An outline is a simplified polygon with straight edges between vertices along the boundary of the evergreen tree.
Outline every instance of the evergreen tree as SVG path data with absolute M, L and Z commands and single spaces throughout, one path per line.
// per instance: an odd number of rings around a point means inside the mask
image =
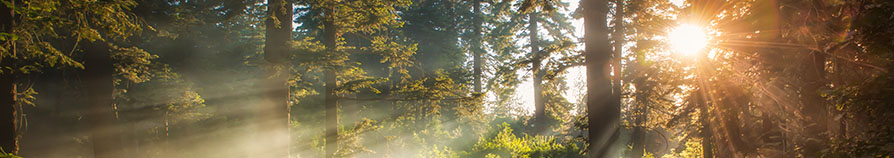
M 65 67 L 86 68 L 81 63 L 73 59 L 71 53 L 62 53 L 63 49 L 72 52 L 83 52 L 89 56 L 85 58 L 93 61 L 96 69 L 87 71 L 88 76 L 95 77 L 104 76 L 98 79 L 108 82 L 89 94 L 93 94 L 92 101 L 94 106 L 90 114 L 95 136 L 91 138 L 96 142 L 95 152 L 98 157 L 114 157 L 118 149 L 115 141 L 118 136 L 112 126 L 115 122 L 112 99 L 113 86 L 112 78 L 115 74 L 112 60 L 104 60 L 104 58 L 111 59 L 112 51 L 118 46 L 107 47 L 115 41 L 120 41 L 141 32 L 142 27 L 128 11 L 136 5 L 134 1 L 98 2 L 70 1 L 4 1 L 4 12 L 9 11 L 9 18 L 4 18 L 4 21 L 9 21 L 4 28 L 8 32 L 3 35 L 3 61 L 4 77 L 12 77 L 37 71 L 49 67 Z M 10 90 L 12 97 L 18 96 L 14 81 L 9 81 L 13 88 L 3 90 Z M 53 39 L 67 42 L 52 42 L 43 39 Z M 13 153 L 16 147 L 9 147 Z M 11 107 L 15 102 L 9 102 Z M 98 54 L 105 57 L 93 56 Z
M 266 142 L 268 148 L 274 152 L 265 153 L 265 157 L 290 157 L 290 136 L 289 132 L 290 120 L 290 108 L 289 99 L 290 93 L 287 81 L 290 77 L 290 72 L 287 66 L 290 66 L 290 54 L 288 54 L 292 36 L 292 4 L 284 0 L 273 0 L 268 2 L 266 25 L 266 36 L 264 52 L 264 58 L 268 63 L 265 77 L 260 84 L 263 90 L 263 95 L 264 99 L 261 103 L 261 109 L 259 113 L 260 129 L 260 133 L 261 142 Z
M 16 108 L 16 98 L 18 91 L 16 85 L 15 78 L 7 71 L 2 71 L 4 72 L 0 78 L 0 93 L 2 97 L 0 100 L 0 114 L 4 115 L 0 121 L 0 136 L 3 140 L 0 144 L 0 149 L 6 152 L 16 154 L 18 149 L 18 134 L 16 126 Z M 4 35 L 13 34 L 14 21 L 15 11 L 8 5 L 0 6 L 0 15 L 3 20 L 0 24 L 0 29 Z M 10 43 L 11 43 L 8 36 L 3 36 L 3 56 L 0 56 L 1 61 L 5 68 L 11 60 L 11 59 L 5 55 L 13 51 L 8 50 Z M 14 7 L 16 3 L 3 1 L 12 5 Z
M 614 154 L 612 148 L 617 140 L 619 132 L 619 119 L 620 107 L 615 107 L 610 104 L 611 84 L 607 67 L 611 56 L 608 38 L 608 34 L 606 22 L 607 8 L 608 2 L 600 0 L 581 1 L 581 6 L 583 6 L 585 34 L 584 40 L 586 52 L 587 82 L 587 93 L 588 121 L 589 127 L 588 131 L 589 141 L 588 153 L 589 157 L 609 157 Z

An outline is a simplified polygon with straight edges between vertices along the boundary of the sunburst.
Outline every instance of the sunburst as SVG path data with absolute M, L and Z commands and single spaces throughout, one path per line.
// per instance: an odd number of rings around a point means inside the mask
M 701 28 L 694 25 L 686 24 L 678 26 L 671 30 L 668 35 L 668 41 L 673 49 L 675 53 L 680 53 L 689 56 L 695 55 L 707 46 L 709 40 L 705 31 Z

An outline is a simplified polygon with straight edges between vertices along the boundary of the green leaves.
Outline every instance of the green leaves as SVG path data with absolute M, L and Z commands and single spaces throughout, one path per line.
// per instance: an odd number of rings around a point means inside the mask
M 0 158 L 21 158 L 23 157 L 16 156 L 16 155 L 12 153 L 8 153 L 2 149 L 0 149 Z
M 474 145 L 474 152 L 472 157 L 483 157 L 481 156 L 492 157 L 533 158 L 542 157 L 579 157 L 584 155 L 578 155 L 579 148 L 574 144 L 567 144 L 552 136 L 531 136 L 527 135 L 520 137 L 515 135 L 512 128 L 510 128 L 508 123 L 504 123 L 496 127 L 501 129 L 494 134 L 484 138 L 481 138 L 478 143 Z
M 148 81 L 157 75 L 166 75 L 167 71 L 168 71 L 164 64 L 154 63 L 151 61 L 159 57 L 149 53 L 140 48 L 134 47 L 125 48 L 115 47 L 113 49 L 112 57 L 116 62 L 114 66 L 118 77 L 125 79 L 133 83 L 140 83 Z
M 143 27 L 138 18 L 128 11 L 137 4 L 133 0 L 117 1 L 71 0 L 60 1 L 54 0 L 30 0 L 14 4 L 3 0 L 4 5 L 13 9 L 17 16 L 10 32 L 0 33 L 0 39 L 3 47 L 0 53 L 0 58 L 10 58 L 15 61 L 4 63 L 16 71 L 4 71 L 4 73 L 28 73 L 49 67 L 54 68 L 68 67 L 83 68 L 82 64 L 72 58 L 79 48 L 77 44 L 83 40 L 91 42 L 97 41 L 110 42 L 111 39 L 124 40 L 141 32 Z M 59 42 L 49 42 L 55 40 L 63 40 L 74 41 L 75 45 Z M 71 33 L 65 36 L 58 33 Z

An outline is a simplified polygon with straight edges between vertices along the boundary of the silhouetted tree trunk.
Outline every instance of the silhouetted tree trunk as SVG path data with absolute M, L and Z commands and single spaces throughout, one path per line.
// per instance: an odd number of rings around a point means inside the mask
M 611 83 L 609 75 L 609 64 L 612 53 L 608 39 L 608 32 L 606 23 L 607 7 L 607 0 L 583 0 L 581 6 L 583 6 L 585 31 L 584 39 L 585 43 L 585 53 L 587 73 L 587 94 L 588 118 L 589 128 L 588 132 L 589 140 L 589 155 L 591 158 L 612 157 L 617 157 L 615 151 L 618 146 L 614 144 L 618 137 L 619 133 L 619 122 L 620 112 L 619 107 L 613 105 L 611 100 Z
M 702 140 L 701 144 L 702 146 L 702 154 L 704 158 L 713 158 L 714 156 L 713 143 L 713 139 L 711 123 L 709 117 L 710 116 L 708 107 L 709 105 L 706 101 L 707 93 L 704 89 L 704 87 L 699 87 L 699 89 L 695 92 L 698 96 L 695 97 L 697 106 L 698 106 L 700 112 L 699 121 L 702 125 L 700 132 Z
M 532 59 L 531 58 L 532 66 L 531 70 L 533 75 L 532 78 L 534 98 L 535 111 L 534 112 L 534 122 L 535 120 L 534 128 L 537 133 L 545 132 L 548 128 L 547 121 L 547 116 L 545 112 L 545 102 L 543 98 L 542 84 L 542 79 L 543 75 L 541 65 L 542 60 L 543 56 L 540 51 L 539 45 L 540 41 L 538 33 L 538 24 L 537 20 L 538 16 L 534 11 L 528 14 L 529 18 L 529 23 L 528 27 L 529 31 L 530 43 Z
M 15 93 L 17 91 L 14 78 L 10 73 L 4 72 L 3 76 L 0 76 L 0 93 L 2 93 L 2 98 L 0 98 L 0 105 L 3 105 L 0 108 L 0 113 L 2 117 L 2 120 L 0 120 L 0 136 L 2 136 L 2 140 L 0 140 L 0 147 L 4 151 L 10 153 L 17 153 L 18 147 L 18 138 L 16 130 L 16 110 L 15 106 L 16 102 L 16 97 Z
M 621 106 L 622 88 L 621 82 L 622 78 L 621 67 L 621 59 L 623 51 L 623 46 L 625 42 L 625 36 L 624 38 L 625 31 L 623 18 L 624 18 L 624 0 L 616 0 L 616 12 L 614 18 L 614 31 L 613 35 L 614 47 L 614 52 L 612 61 L 613 75 L 613 99 L 615 105 L 619 107 Z
M 623 73 L 621 73 L 621 58 L 623 54 L 623 46 L 625 42 L 625 30 L 624 19 L 625 15 L 624 10 L 625 4 L 624 0 L 615 0 L 615 12 L 613 21 L 614 21 L 613 43 L 614 50 L 612 62 L 612 70 L 613 74 L 612 83 L 612 96 L 613 106 L 621 107 L 622 99 L 622 79 Z M 634 110 L 633 117 L 634 122 L 632 136 L 632 151 L 630 156 L 633 158 L 639 158 L 643 156 L 645 149 L 645 131 L 643 124 L 647 115 L 642 105 L 635 105 Z
M 642 102 L 638 102 L 632 106 L 634 106 L 632 115 L 633 119 L 632 144 L 631 158 L 640 158 L 644 155 L 645 147 L 645 136 L 646 138 L 644 123 L 646 119 L 647 113 L 646 115 L 645 105 L 642 105 Z M 647 98 L 641 95 L 637 95 L 636 100 L 646 99 Z M 640 94 L 639 92 L 635 94 Z
M 114 90 L 114 81 L 113 83 L 114 70 L 113 61 L 111 57 L 110 47 L 106 44 L 98 41 L 85 44 L 85 52 L 86 56 L 85 61 L 85 74 L 84 87 L 87 93 L 88 109 L 87 117 L 91 128 L 94 153 L 96 158 L 121 158 L 120 132 L 117 126 L 118 120 L 115 107 L 113 94 Z
M 636 53 L 634 56 L 634 61 L 631 68 L 628 70 L 630 74 L 638 75 L 631 81 L 635 89 L 632 115 L 634 124 L 632 135 L 632 148 L 631 157 L 635 158 L 639 158 L 643 156 L 645 151 L 645 140 L 646 134 L 644 124 L 648 118 L 648 111 L 645 104 L 649 102 L 649 98 L 647 90 L 648 85 L 643 83 L 647 80 L 645 76 L 639 76 L 639 71 L 643 69 L 641 61 L 645 61 L 645 55 L 641 53 Z
M 335 90 L 337 86 L 337 81 L 335 68 L 329 67 L 324 70 L 325 88 L 325 107 L 326 111 L 325 114 L 326 119 L 325 124 L 326 124 L 325 133 L 325 154 L 327 158 L 334 158 L 338 149 L 338 135 L 339 137 L 338 128 L 338 99 Z M 323 28 L 324 26 L 323 39 L 323 43 L 328 51 L 334 54 L 337 50 L 336 40 L 337 40 L 337 27 L 334 23 L 336 16 L 334 16 L 335 10 L 334 8 L 325 8 L 324 13 Z
M 820 91 L 824 89 L 828 82 L 826 78 L 826 52 L 821 52 L 817 50 L 813 50 L 804 58 L 803 67 L 803 71 L 802 86 L 800 90 L 801 102 L 801 111 L 805 118 L 802 123 L 806 128 L 806 138 L 802 145 L 804 145 L 803 152 L 804 157 L 820 157 L 822 149 L 828 148 L 830 135 L 828 135 L 829 130 L 827 124 L 830 118 L 828 112 L 829 106 L 826 105 L 826 101 L 821 95 Z M 796 20 L 805 19 L 804 24 L 822 28 L 818 30 L 828 30 L 824 26 L 828 23 L 835 20 L 824 18 L 821 15 L 829 14 L 825 9 L 828 2 L 818 1 L 808 1 L 803 5 L 808 5 L 795 12 L 806 12 L 819 15 L 815 16 L 797 16 L 801 13 L 793 13 Z M 824 46 L 832 41 L 822 40 L 820 41 L 804 39 L 798 39 L 802 43 L 817 43 L 818 48 Z M 798 24 L 793 24 L 792 29 L 805 29 Z
M 780 10 L 780 5 L 778 0 L 771 0 L 769 1 L 757 1 L 753 6 L 754 14 L 761 17 L 753 26 L 758 30 L 760 30 L 761 34 L 766 34 L 766 36 L 761 36 L 756 39 L 777 42 L 785 42 L 780 30 L 782 29 Z M 775 122 L 769 111 L 780 109 L 764 108 L 765 112 L 761 112 L 762 126 L 762 133 L 761 142 L 772 147 L 769 148 L 777 148 L 781 151 L 779 155 L 775 154 L 765 155 L 771 157 L 785 157 L 785 142 L 783 130 L 779 129 L 779 125 L 784 124 L 785 118 Z M 780 63 L 781 55 L 785 50 L 777 48 L 768 48 L 762 53 L 757 54 L 760 62 L 759 66 L 763 69 L 768 71 L 766 76 L 778 75 L 771 72 L 776 72 L 779 66 L 785 63 Z M 773 82 L 767 81 L 767 87 L 783 87 L 784 85 L 779 82 Z M 763 107 L 780 107 L 779 103 L 774 100 Z M 759 97 L 766 98 L 771 98 L 773 94 L 766 92 Z
M 820 52 L 814 51 L 807 58 L 805 62 L 805 79 L 807 79 L 801 93 L 802 97 L 802 113 L 807 117 L 804 123 L 806 127 L 807 140 L 804 144 L 804 157 L 820 157 L 822 149 L 826 148 L 828 138 L 828 135 L 824 134 L 827 130 L 827 122 L 828 116 L 825 101 L 821 96 L 820 91 L 826 84 L 825 75 L 825 67 L 826 55 Z
M 474 16 L 473 19 L 473 28 L 474 36 L 471 43 L 472 47 L 471 49 L 473 54 L 473 64 L 474 86 L 474 92 L 481 93 L 482 91 L 482 83 L 481 79 L 482 73 L 482 58 L 483 50 L 481 47 L 482 43 L 481 39 L 482 39 L 481 25 L 482 25 L 481 9 L 480 8 L 481 0 L 474 0 L 473 3 Z
M 16 91 L 15 78 L 12 72 L 6 71 L 0 73 L 0 100 L 0 148 L 6 152 L 11 153 L 17 153 L 18 147 L 18 136 L 16 130 L 15 118 Z M 5 5 L 0 5 L 0 27 L 3 33 L 12 33 L 14 25 L 14 14 L 13 10 Z M 13 65 L 9 64 L 15 60 L 4 56 L 0 62 L 0 67 L 11 66 Z M 3 52 L 6 53 L 13 53 L 11 52 Z M 11 48 L 13 51 L 15 48 Z
M 268 9 L 267 13 L 268 17 L 277 17 L 275 18 L 267 18 L 266 24 L 265 59 L 269 64 L 266 70 L 265 79 L 261 80 L 264 89 L 263 100 L 259 118 L 262 123 L 260 126 L 261 141 L 267 143 L 265 147 L 267 152 L 264 153 L 265 157 L 278 157 L 285 158 L 289 157 L 290 149 L 290 137 L 289 132 L 290 120 L 289 97 L 289 86 L 287 82 L 290 73 L 289 69 L 289 65 L 290 58 L 289 53 L 292 25 L 292 5 L 288 2 L 284 0 L 270 0 L 268 4 Z

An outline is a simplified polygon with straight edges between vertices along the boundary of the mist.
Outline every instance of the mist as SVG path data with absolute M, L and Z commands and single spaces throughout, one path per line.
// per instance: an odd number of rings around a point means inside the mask
M 126 0 L 104 1 L 66 0 L 3 0 L 0 6 L 0 105 L 0 158 L 371 158 L 624 157 L 887 157 L 894 155 L 892 134 L 894 86 L 894 31 L 894 2 L 846 0 L 835 1 L 779 0 L 775 1 L 717 0 L 258 0 Z

